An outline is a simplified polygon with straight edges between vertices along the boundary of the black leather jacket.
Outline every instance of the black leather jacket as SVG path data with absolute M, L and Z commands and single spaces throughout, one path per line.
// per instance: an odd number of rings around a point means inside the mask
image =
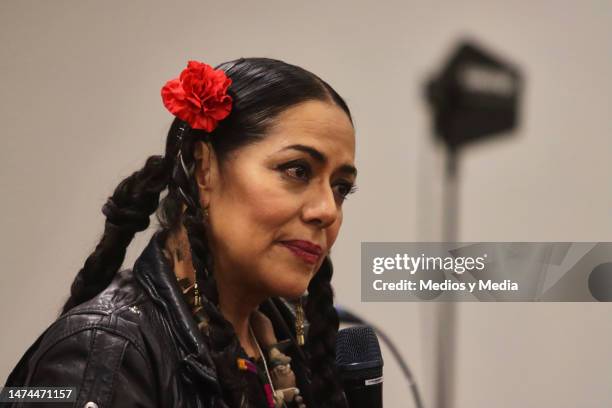
M 76 386 L 77 401 L 63 406 L 87 407 L 225 407 L 214 364 L 162 251 L 162 245 L 157 232 L 132 268 L 118 272 L 111 284 L 94 298 L 73 308 L 53 323 L 26 352 L 7 379 L 6 386 Z M 259 309 L 272 320 L 279 341 L 288 337 L 287 328 L 292 326 L 292 311 L 281 299 L 272 299 Z M 302 394 L 308 407 L 312 407 L 308 375 L 304 366 L 300 367 L 299 358 L 294 349 L 292 364 Z M 45 406 L 40 403 L 32 403 L 33 407 Z

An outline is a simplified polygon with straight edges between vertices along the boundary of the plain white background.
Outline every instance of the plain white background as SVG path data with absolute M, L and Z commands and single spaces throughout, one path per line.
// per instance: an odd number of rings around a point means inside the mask
M 511 136 L 472 147 L 462 156 L 459 239 L 465 241 L 612 241 L 610 170 L 612 155 L 610 111 L 612 93 L 610 43 L 612 36 L 612 9 L 607 1 L 488 1 L 304 2 L 282 1 L 240 2 L 182 1 L 5 1 L 0 2 L 0 118 L 3 128 L 0 148 L 1 230 L 0 321 L 4 327 L 0 340 L 0 377 L 5 378 L 24 351 L 56 317 L 73 278 L 96 243 L 104 225 L 100 208 L 118 181 L 143 165 L 146 156 L 161 153 L 171 117 L 162 105 L 159 92 L 165 81 L 176 76 L 190 58 L 214 64 L 242 56 L 268 56 L 300 65 L 325 78 L 345 97 L 355 117 L 359 192 L 345 203 L 345 222 L 333 254 L 337 300 L 382 326 L 395 340 L 414 371 L 428 408 L 435 405 L 436 304 L 360 302 L 359 255 L 361 241 L 420 241 L 441 239 L 443 151 L 431 141 L 428 113 L 423 98 L 423 82 L 441 65 L 457 40 L 467 36 L 518 64 L 527 78 L 521 128 Z M 609 304 L 463 303 L 456 306 L 457 328 L 453 341 L 457 354 L 451 387 L 456 390 L 447 408 L 498 407 L 611 407 L 612 327 Z M 385 407 L 412 407 L 412 400 L 397 366 L 385 347 Z M 137 237 L 124 264 L 130 266 L 148 239 L 151 230 Z

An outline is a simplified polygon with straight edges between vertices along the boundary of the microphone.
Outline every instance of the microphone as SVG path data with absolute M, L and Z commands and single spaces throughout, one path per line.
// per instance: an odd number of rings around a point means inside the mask
M 377 337 L 373 329 L 367 326 L 354 326 L 339 330 L 336 341 L 336 364 L 338 368 L 341 380 L 350 408 L 382 408 L 383 359 Z
M 423 404 L 420 395 L 417 384 L 408 365 L 395 345 L 389 337 L 379 328 L 342 306 L 337 305 L 335 306 L 339 319 L 340 323 L 354 324 L 364 326 L 371 326 L 388 348 L 398 363 L 408 383 L 413 396 L 416 408 L 423 408 Z

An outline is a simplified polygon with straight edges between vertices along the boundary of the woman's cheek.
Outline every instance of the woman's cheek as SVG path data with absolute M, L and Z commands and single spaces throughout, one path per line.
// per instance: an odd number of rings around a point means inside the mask
M 341 211 L 337 219 L 334 224 L 329 227 L 328 230 L 327 239 L 328 251 L 330 251 L 336 240 L 339 233 L 342 222 L 342 213 Z
M 252 215 L 255 219 L 272 221 L 285 213 L 292 200 L 291 195 L 275 182 L 272 180 L 267 180 L 267 183 L 261 181 L 255 185 L 253 185 L 246 191 L 241 200 L 250 211 Z

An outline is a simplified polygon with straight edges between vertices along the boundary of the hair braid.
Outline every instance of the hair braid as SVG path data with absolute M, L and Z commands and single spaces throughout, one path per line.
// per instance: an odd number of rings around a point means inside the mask
M 331 284 L 331 280 L 333 273 L 333 267 L 330 259 L 326 257 L 321 267 L 310 283 L 308 289 L 308 298 L 305 309 L 306 317 L 310 324 L 306 344 L 306 349 L 310 358 L 310 368 L 315 375 L 312 381 L 312 393 L 318 400 L 318 407 L 348 407 L 342 388 L 337 379 L 335 360 L 335 345 L 339 324 L 338 316 L 333 304 L 334 293 Z
M 144 230 L 148 227 L 150 215 L 157 209 L 160 194 L 167 186 L 170 174 L 168 161 L 163 156 L 150 156 L 141 170 L 137 171 L 119 183 L 114 192 L 101 210 L 106 217 L 104 232 L 95 249 L 86 260 L 84 265 L 75 278 L 71 286 L 71 294 L 63 307 L 62 314 L 73 307 L 92 298 L 106 287 L 111 281 L 123 262 L 127 247 L 137 232 Z
M 208 345 L 211 357 L 215 363 L 220 384 L 223 391 L 224 400 L 229 406 L 250 407 L 247 401 L 242 400 L 243 394 L 247 389 L 247 383 L 243 373 L 239 371 L 236 361 L 241 347 L 232 324 L 225 319 L 218 308 L 214 306 L 218 303 L 219 297 L 205 231 L 204 218 L 198 202 L 198 207 L 194 209 L 187 209 L 183 217 L 183 221 L 191 248 L 192 261 L 196 272 L 196 279 L 202 290 L 203 297 L 202 304 L 208 318 L 208 335 L 204 338 Z

